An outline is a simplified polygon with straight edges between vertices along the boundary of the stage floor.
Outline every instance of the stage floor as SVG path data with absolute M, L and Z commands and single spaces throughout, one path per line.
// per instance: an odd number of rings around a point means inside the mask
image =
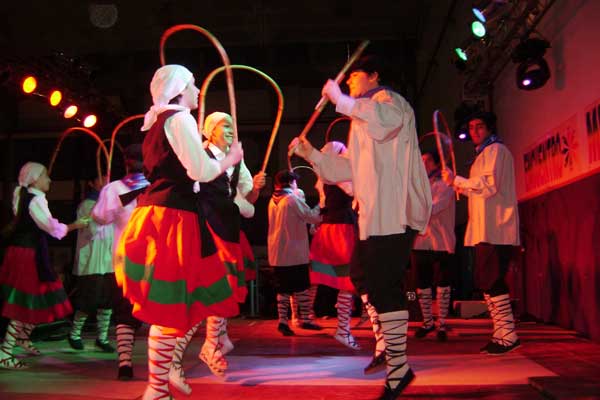
M 600 398 L 600 345 L 580 337 L 574 332 L 542 324 L 519 323 L 518 328 L 523 347 L 504 356 L 479 355 L 479 348 L 485 344 L 491 331 L 491 322 L 487 320 L 449 319 L 452 329 L 447 343 L 438 343 L 433 336 L 420 340 L 411 337 L 418 325 L 411 322 L 408 348 L 409 362 L 417 376 L 402 398 L 489 399 L 532 399 L 553 398 L 583 399 Z M 202 327 L 185 354 L 184 365 L 193 392 L 190 397 L 174 391 L 176 399 L 289 399 L 300 400 L 323 399 L 375 399 L 380 393 L 385 373 L 366 376 L 361 372 L 370 359 L 373 344 L 372 333 L 368 323 L 353 330 L 363 349 L 359 351 L 349 350 L 333 339 L 336 319 L 318 319 L 324 330 L 315 332 L 294 328 L 297 336 L 284 338 L 276 330 L 276 320 L 230 319 L 229 335 L 236 347 L 228 356 L 230 368 L 224 378 L 215 377 L 197 357 L 204 333 Z M 0 370 L 0 399 L 49 399 L 53 400 L 96 399 L 134 399 L 142 395 L 146 382 L 146 329 L 142 328 L 136 338 L 134 361 L 135 379 L 126 383 L 116 380 L 117 367 L 116 354 L 106 354 L 95 351 L 92 337 L 85 338 L 86 351 L 73 351 L 65 341 L 42 341 L 36 343 L 44 355 L 26 358 L 31 368 L 19 371 Z M 353 318 L 353 327 L 359 319 Z

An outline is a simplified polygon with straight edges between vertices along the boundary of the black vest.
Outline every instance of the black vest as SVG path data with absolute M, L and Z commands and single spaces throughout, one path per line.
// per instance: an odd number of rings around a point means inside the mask
M 200 190 L 197 194 L 197 199 L 200 216 L 208 222 L 215 233 L 223 239 L 230 242 L 239 243 L 239 237 L 241 226 L 240 214 L 238 206 L 233 201 L 237 192 L 237 185 L 239 180 L 240 162 L 235 167 L 230 180 L 225 171 L 211 182 L 200 183 Z M 215 159 L 214 154 L 206 147 L 206 151 L 210 158 Z
M 28 192 L 25 192 L 26 199 L 20 204 L 21 209 L 19 218 L 15 221 L 14 229 L 7 241 L 9 246 L 32 248 L 35 250 L 35 260 L 39 280 L 43 282 L 52 282 L 56 280 L 57 276 L 50 264 L 47 237 L 46 233 L 39 228 L 34 221 L 29 212 L 29 207 L 31 200 L 36 196 Z
M 356 215 L 352 207 L 352 202 L 353 198 L 345 193 L 345 192 L 336 185 L 327 185 L 323 185 L 324 191 L 326 197 L 325 202 L 325 208 L 322 213 L 322 222 L 330 224 L 356 224 Z
M 150 184 L 138 198 L 138 206 L 154 205 L 196 212 L 195 197 L 193 191 L 194 181 L 188 177 L 186 169 L 181 163 L 172 148 L 165 134 L 164 125 L 166 120 L 177 112 L 177 110 L 167 110 L 158 115 L 157 119 L 145 136 L 142 147 L 144 166 L 144 174 Z

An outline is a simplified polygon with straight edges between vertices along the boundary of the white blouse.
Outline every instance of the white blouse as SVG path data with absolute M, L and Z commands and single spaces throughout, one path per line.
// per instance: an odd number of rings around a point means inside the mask
M 469 218 L 465 234 L 464 246 L 473 246 L 479 243 L 486 243 L 504 245 L 520 245 L 518 207 L 516 195 L 514 165 L 513 158 L 509 150 L 504 144 L 496 142 L 486 147 L 477 157 L 471 167 L 468 179 L 457 175 L 453 183 L 455 190 L 468 197 Z
M 321 221 L 320 208 L 318 205 L 311 209 L 306 203 L 289 189 L 289 193 L 285 197 L 281 198 L 277 204 L 271 198 L 268 208 L 268 257 L 270 266 L 289 266 L 300 265 L 309 263 L 309 242 L 308 237 L 307 224 L 316 224 Z
M 165 121 L 164 129 L 167 139 L 182 165 L 186 169 L 188 177 L 194 181 L 205 182 L 211 181 L 218 177 L 223 172 L 220 162 L 210 158 L 204 149 L 202 143 L 201 136 L 198 130 L 196 121 L 191 114 L 189 108 L 181 107 L 181 110 L 170 117 Z
M 28 211 L 33 220 L 39 228 L 55 238 L 60 240 L 68 233 L 68 229 L 67 225 L 60 223 L 57 219 L 53 218 L 49 210 L 45 193 L 37 189 L 31 187 L 27 189 L 29 193 L 33 194 L 34 196 L 30 202 Z
M 347 156 L 324 154 L 316 150 L 310 154 L 309 160 L 314 166 L 317 173 L 325 183 L 334 183 L 351 180 L 353 185 L 355 198 L 359 206 L 359 239 L 366 240 L 369 236 L 405 233 L 407 226 L 420 232 L 425 232 L 431 211 L 431 195 L 429 181 L 421 158 L 416 131 L 413 109 L 405 99 L 397 93 L 387 90 L 377 91 L 371 98 L 357 98 L 349 110 L 344 102 L 338 102 L 336 110 L 352 118 Z
M 443 251 L 454 254 L 456 241 L 455 230 L 455 195 L 453 190 L 449 187 L 438 177 L 430 178 L 432 197 L 432 212 L 426 232 L 422 235 L 417 235 L 413 249 L 420 250 Z

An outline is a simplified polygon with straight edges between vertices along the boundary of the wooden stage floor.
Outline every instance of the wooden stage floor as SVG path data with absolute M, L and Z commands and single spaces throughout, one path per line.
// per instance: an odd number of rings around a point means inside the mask
M 600 344 L 578 336 L 575 332 L 543 324 L 521 323 L 517 327 L 524 346 L 504 356 L 479 355 L 479 348 L 485 344 L 491 331 L 491 321 L 484 319 L 449 319 L 451 329 L 447 343 L 436 342 L 435 335 L 419 340 L 411 337 L 419 324 L 411 322 L 408 348 L 409 362 L 418 377 L 401 398 L 428 399 L 587 399 L 600 398 Z M 229 335 L 236 347 L 228 356 L 230 368 L 224 378 L 216 378 L 197 357 L 204 333 L 202 327 L 185 354 L 184 367 L 193 391 L 191 397 L 173 391 L 175 399 L 241 399 L 248 400 L 375 399 L 380 393 L 385 373 L 365 376 L 362 372 L 370 357 L 373 344 L 372 333 L 368 323 L 353 330 L 363 349 L 359 351 L 349 350 L 334 340 L 336 319 L 317 319 L 324 329 L 320 331 L 308 331 L 295 328 L 296 337 L 283 337 L 276 330 L 276 320 L 240 319 L 229 320 Z M 136 338 L 134 361 L 135 380 L 127 382 L 116 381 L 116 355 L 95 352 L 92 337 L 85 338 L 86 351 L 73 351 L 65 341 L 41 341 L 36 343 L 44 355 L 26 358 L 31 368 L 19 371 L 0 370 L 0 399 L 48 399 L 53 400 L 106 399 L 134 399 L 142 395 L 146 382 L 146 331 L 143 327 Z M 353 318 L 353 326 L 358 323 L 358 318 Z

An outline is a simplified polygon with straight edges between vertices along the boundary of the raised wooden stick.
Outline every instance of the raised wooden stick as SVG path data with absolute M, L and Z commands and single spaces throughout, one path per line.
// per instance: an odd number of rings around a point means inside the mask
M 300 132 L 299 138 L 301 139 L 305 138 L 319 116 L 329 101 L 327 97 L 323 96 L 316 105 L 315 109 L 301 133 Z M 337 75 L 335 81 L 339 84 L 348 70 L 360 56 L 370 42 L 367 40 L 363 40 Z M 293 154 L 295 150 L 295 146 L 288 151 L 288 166 L 291 171 L 291 165 L 290 158 Z
M 233 69 L 238 69 L 247 70 L 253 72 L 267 80 L 275 90 L 278 97 L 278 105 L 277 114 L 263 162 L 260 172 L 264 173 L 269 160 L 273 145 L 277 135 L 284 107 L 284 100 L 282 91 L 274 80 L 267 74 L 255 68 L 244 65 L 234 65 L 229 66 Z M 216 75 L 227 68 L 223 66 L 212 71 L 205 79 L 201 87 L 199 94 L 199 103 L 198 126 L 200 132 L 202 132 L 204 122 L 206 95 L 208 87 Z
M 230 104 L 230 116 L 231 114 L 234 130 L 234 142 L 238 142 L 237 119 L 233 75 L 228 55 L 223 47 L 216 37 L 206 29 L 196 25 L 190 24 L 182 24 L 180 25 L 176 25 L 166 30 L 161 37 L 160 46 L 160 57 L 161 65 L 165 65 L 164 46 L 167 39 L 174 33 L 184 30 L 193 30 L 202 33 L 217 49 L 221 57 L 226 70 L 227 82 L 227 86 Z

